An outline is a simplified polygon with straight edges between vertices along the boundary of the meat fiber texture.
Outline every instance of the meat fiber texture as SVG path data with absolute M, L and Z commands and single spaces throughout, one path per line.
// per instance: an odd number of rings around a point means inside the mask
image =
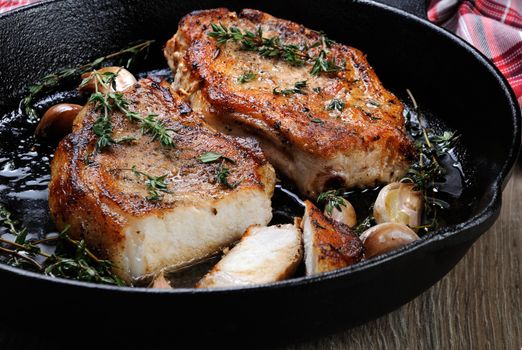
M 219 262 L 198 284 L 197 288 L 213 288 L 236 287 L 280 281 L 292 276 L 302 259 L 303 254 L 301 229 L 297 225 L 288 224 L 284 225 L 276 225 L 267 227 L 253 226 L 249 228 L 239 243 L 226 254 Z

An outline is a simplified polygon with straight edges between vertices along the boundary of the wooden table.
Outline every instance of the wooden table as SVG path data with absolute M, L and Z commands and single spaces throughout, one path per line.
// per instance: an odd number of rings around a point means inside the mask
M 477 241 L 455 269 L 433 287 L 411 302 L 391 313 L 357 328 L 288 348 L 293 349 L 390 349 L 499 349 L 522 350 L 522 161 L 519 161 L 512 177 L 504 192 L 503 207 L 499 219 L 492 228 Z

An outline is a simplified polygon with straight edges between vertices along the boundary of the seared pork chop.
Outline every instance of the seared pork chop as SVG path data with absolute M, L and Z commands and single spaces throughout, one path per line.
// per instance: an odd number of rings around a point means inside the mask
M 266 227 L 253 226 L 248 229 L 239 243 L 230 250 L 208 274 L 203 277 L 198 284 L 197 288 L 210 288 L 240 286 L 273 282 L 285 279 L 292 275 L 302 259 L 302 234 L 298 225 L 285 224 Z
M 144 79 L 122 94 L 129 102 L 128 109 L 143 115 L 156 114 L 159 121 L 170 130 L 174 146 L 166 147 L 148 134 L 142 134 L 139 124 L 129 121 L 121 112 L 112 112 L 111 117 L 113 126 L 112 135 L 116 141 L 130 136 L 136 139 L 130 143 L 120 143 L 94 153 L 96 138 L 93 128 L 101 112 L 95 109 L 92 102 L 88 103 L 76 118 L 72 133 L 62 140 L 55 154 L 51 169 L 52 175 L 49 190 L 49 200 L 51 212 L 59 229 L 69 224 L 71 237 L 85 239 L 87 244 L 102 257 L 109 259 L 115 264 L 116 272 L 126 280 L 155 272 L 166 266 L 180 266 L 207 256 L 239 239 L 246 229 L 253 224 L 267 225 L 271 218 L 271 199 L 275 182 L 274 170 L 264 157 L 255 140 L 239 140 L 210 130 L 198 124 L 189 106 L 167 87 L 161 86 L 150 80 Z M 201 161 L 201 156 L 209 152 L 222 155 L 222 159 Z M 154 194 L 152 179 L 156 179 Z
M 351 232 L 350 228 L 346 225 L 328 218 L 313 204 L 309 201 L 305 201 L 306 208 L 302 223 L 305 257 L 306 274 L 309 275 L 331 271 L 352 265 L 360 261 L 363 256 L 363 245 L 360 239 Z
M 276 18 L 256 10 L 245 9 L 238 14 L 224 8 L 193 12 L 183 18 L 174 37 L 167 42 L 164 52 L 170 66 L 175 73 L 174 88 L 190 100 L 194 109 L 203 113 L 205 122 L 218 130 L 236 135 L 253 135 L 259 140 L 267 158 L 277 169 L 296 183 L 302 194 L 314 198 L 327 187 L 364 187 L 400 179 L 406 172 L 414 153 L 414 149 L 405 129 L 402 103 L 391 93 L 384 88 L 363 54 L 358 50 L 329 40 L 319 33 L 292 22 Z

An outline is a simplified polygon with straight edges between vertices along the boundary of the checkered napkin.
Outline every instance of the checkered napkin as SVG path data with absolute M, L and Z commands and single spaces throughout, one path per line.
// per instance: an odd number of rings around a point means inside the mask
M 477 48 L 493 62 L 506 77 L 514 90 L 520 104 L 522 107 L 522 0 L 430 0 L 428 18 L 433 22 L 455 33 Z M 0 0 L 0 13 L 8 11 L 17 7 L 35 2 L 38 0 Z
M 431 0 L 429 5 L 428 18 L 433 22 L 455 33 L 477 48 L 497 66 L 507 79 L 515 92 L 519 103 L 522 107 L 522 0 Z
M 17 7 L 29 4 L 33 2 L 35 2 L 35 0 L 0 0 L 0 13 L 6 12 L 11 10 Z

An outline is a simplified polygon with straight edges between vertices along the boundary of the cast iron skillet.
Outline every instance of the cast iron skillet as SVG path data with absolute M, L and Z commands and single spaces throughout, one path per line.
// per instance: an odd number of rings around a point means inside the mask
M 501 204 L 501 194 L 517 155 L 520 142 L 520 111 L 515 98 L 504 78 L 483 56 L 456 37 L 409 13 L 370 1 L 312 0 L 269 1 L 159 0 L 153 1 L 127 0 L 51 0 L 0 16 L 1 57 L 0 62 L 0 111 L 9 109 L 17 102 L 25 86 L 36 79 L 63 67 L 74 66 L 119 48 L 134 40 L 155 38 L 162 44 L 175 32 L 179 19 L 192 10 L 222 6 L 237 10 L 246 7 L 255 8 L 323 30 L 335 39 L 364 51 L 386 87 L 395 93 L 411 88 L 421 103 L 460 133 L 476 172 L 474 190 L 469 199 L 471 216 L 459 223 L 452 225 L 408 248 L 341 270 L 310 278 L 300 278 L 264 286 L 210 291 L 206 290 L 179 289 L 167 291 L 110 287 L 55 279 L 2 265 L 0 269 L 1 290 L 12 302 L 3 304 L 3 314 L 11 308 L 18 314 L 38 307 L 38 314 L 51 318 L 58 316 L 63 320 L 79 311 L 83 317 L 73 317 L 76 323 L 94 316 L 97 324 L 144 329 L 168 328 L 173 338 L 202 339 L 213 335 L 222 340 L 232 336 L 252 336 L 257 342 L 282 337 L 289 339 L 356 325 L 388 312 L 411 300 L 443 277 L 459 261 L 476 239 L 490 227 L 498 216 Z M 157 47 L 149 64 L 165 65 Z

